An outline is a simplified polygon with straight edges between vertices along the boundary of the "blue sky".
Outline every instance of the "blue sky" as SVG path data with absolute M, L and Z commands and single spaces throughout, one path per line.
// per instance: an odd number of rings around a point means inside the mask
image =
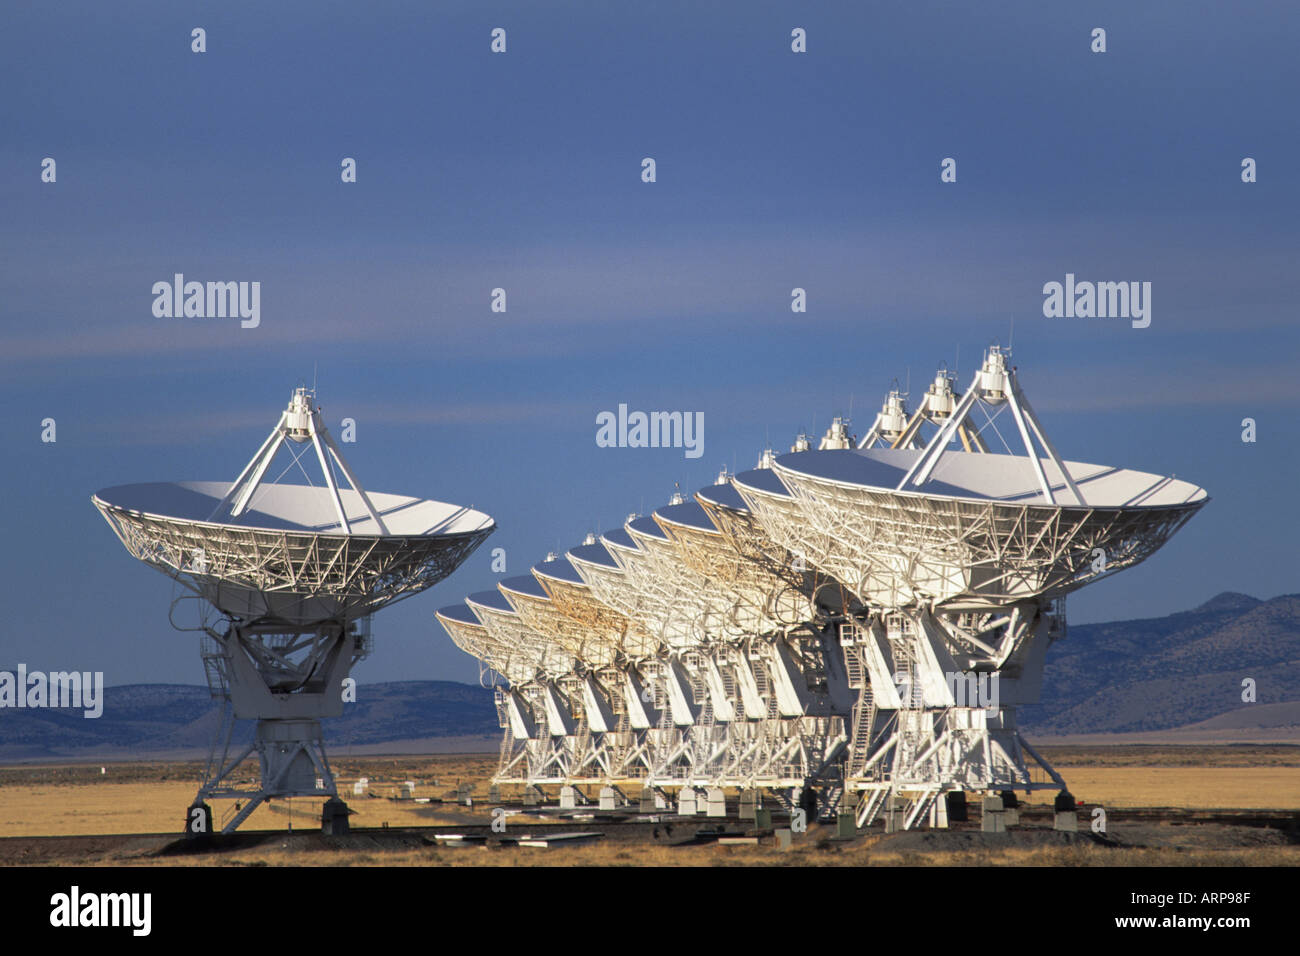
M 361 681 L 419 677 L 473 680 L 478 669 L 440 630 L 432 611 L 494 583 L 488 550 L 505 547 L 509 575 L 603 527 L 710 481 L 720 466 L 748 468 L 768 441 L 779 448 L 849 410 L 862 431 L 895 376 L 919 392 L 941 360 L 968 373 L 984 345 L 1013 336 L 1022 383 L 1066 457 L 1176 474 L 1205 486 L 1214 500 L 1151 561 L 1070 597 L 1073 623 L 1170 613 L 1232 588 L 1265 597 L 1297 590 L 1291 544 L 1297 525 L 1297 254 L 1294 102 L 1298 14 L 1287 4 L 1096 4 L 1067 11 L 1021 2 L 987 10 L 924 2 L 890 10 L 850 4 L 292 4 L 69 5 L 8 8 L 0 38 L 0 434 L 6 450 L 0 665 L 105 670 L 107 683 L 202 680 L 193 639 L 167 626 L 170 581 L 132 562 L 88 501 L 95 489 L 134 480 L 232 479 L 266 434 L 293 386 L 316 375 L 328 423 L 359 422 L 349 457 L 369 488 L 471 503 L 496 517 L 501 530 L 450 580 L 376 618 L 377 653 L 357 671 Z M 153 317 L 151 286 L 178 271 L 193 279 L 261 281 L 262 323 Z M 1042 286 L 1070 272 L 1082 279 L 1151 281 L 1153 323 L 1042 317 Z M 704 412 L 706 451 L 596 448 L 595 415 L 618 406 Z M 808 54 L 790 53 L 791 28 L 808 30 Z M 508 53 L 489 53 L 490 30 L 507 29 Z M 807 289 L 809 312 L 790 313 L 792 287 Z M 507 288 L 509 312 L 489 311 L 492 288 Z M 956 158 L 958 182 L 940 183 L 939 161 Z M 341 158 L 357 159 L 358 182 L 340 182 Z M 39 181 L 43 157 L 57 159 L 58 183 Z M 1240 182 L 1244 156 L 1258 160 L 1259 182 Z M 40 443 L 42 418 L 57 419 L 58 442 Z M 192 27 L 207 29 L 207 53 L 190 52 Z M 1090 31 L 1106 28 L 1108 52 L 1090 53 Z M 1242 444 L 1240 421 L 1256 418 L 1259 441 Z M 658 182 L 640 182 L 644 156 L 656 158 Z

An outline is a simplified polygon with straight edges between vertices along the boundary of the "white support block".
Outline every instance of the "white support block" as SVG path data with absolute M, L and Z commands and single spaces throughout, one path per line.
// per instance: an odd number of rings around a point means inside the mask
M 697 795 L 695 790 L 690 787 L 684 787 L 679 791 L 678 798 L 678 814 L 684 816 L 694 816 L 697 812 Z

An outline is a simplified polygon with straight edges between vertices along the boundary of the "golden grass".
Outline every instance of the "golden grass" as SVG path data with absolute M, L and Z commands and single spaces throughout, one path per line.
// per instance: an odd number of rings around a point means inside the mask
M 179 832 L 197 785 L 178 781 L 124 783 L 0 785 L 0 836 L 51 836 Z M 1075 767 L 1065 776 L 1072 792 L 1082 803 L 1110 808 L 1153 807 L 1267 809 L 1300 809 L 1300 768 Z M 353 811 L 352 827 L 427 826 L 439 823 L 438 806 L 350 795 L 351 778 L 342 778 L 344 797 Z M 264 804 L 244 824 L 242 829 L 318 829 L 321 800 L 301 799 Z M 443 775 L 437 785 L 417 783 L 416 795 L 452 796 L 456 779 Z M 370 794 L 396 793 L 399 782 L 372 779 Z M 1053 793 L 1041 791 L 1028 799 L 1032 803 L 1050 803 Z M 227 801 L 211 803 L 218 822 L 229 806 Z M 464 811 L 448 804 L 446 811 L 462 819 Z M 480 777 L 479 797 L 486 795 L 486 783 Z
M 0 836 L 61 836 L 181 832 L 185 811 L 194 798 L 196 787 L 192 784 L 164 783 L 105 784 L 92 787 L 18 786 L 0 788 Z M 421 813 L 423 804 L 377 798 L 354 797 L 347 795 L 352 827 L 427 826 L 437 821 Z M 260 805 L 243 825 L 242 829 L 319 829 L 322 799 L 296 799 Z M 210 805 L 218 824 L 230 805 L 227 801 L 213 801 Z
M 893 850 L 879 831 L 851 844 L 825 843 L 829 828 L 813 827 L 787 852 L 774 847 L 671 846 L 610 839 L 590 845 L 543 849 L 392 845 L 371 850 L 333 849 L 305 835 L 318 831 L 320 800 L 300 799 L 261 806 L 241 830 L 285 831 L 253 847 L 192 855 L 154 857 L 170 838 L 131 841 L 98 852 L 90 843 L 87 859 L 38 853 L 40 860 L 20 854 L 12 862 L 204 866 L 323 865 L 516 866 L 728 866 L 733 865 L 850 866 L 1014 864 L 1035 866 L 1170 865 L 1300 865 L 1300 846 L 1289 846 L 1273 831 L 1242 831 L 1234 837 L 1225 829 L 1145 823 L 1141 837 L 1122 849 L 1084 842 L 1073 846 L 983 847 L 961 850 Z M 1174 807 L 1190 809 L 1300 809 L 1300 763 L 1293 748 L 1260 748 L 1254 752 L 1169 748 L 1131 752 L 1054 754 L 1074 795 L 1086 804 L 1107 807 L 1113 833 L 1121 833 L 1125 807 Z M 184 813 L 197 788 L 195 764 L 114 764 L 102 776 L 97 765 L 0 767 L 0 835 L 8 837 L 179 833 Z M 353 811 L 353 828 L 422 827 L 488 822 L 489 807 L 390 800 L 378 795 L 396 793 L 404 780 L 415 780 L 417 796 L 451 798 L 460 782 L 472 783 L 480 800 L 485 797 L 495 757 L 456 755 L 443 757 L 351 758 L 336 762 L 341 791 Z M 370 797 L 352 796 L 350 783 L 362 774 L 371 778 Z M 219 821 L 229 804 L 216 800 L 212 806 Z M 530 824 L 522 817 L 511 817 L 511 831 Z M 1033 802 L 1050 801 L 1051 793 L 1042 793 Z M 544 831 L 547 823 L 536 820 L 534 830 Z M 288 836 L 289 822 L 300 835 Z
M 1059 770 L 1077 767 L 1183 767 L 1198 768 L 1221 767 L 1300 767 L 1300 745 L 1235 745 L 1173 745 L 1167 746 L 1145 745 L 1083 746 L 1040 745 L 1036 749 Z
M 1178 807 L 1192 809 L 1300 809 L 1300 767 L 1216 767 L 1200 768 L 1178 767 L 1074 767 L 1062 772 L 1071 792 L 1082 803 L 1107 807 Z M 1049 791 L 1039 791 L 1028 798 L 1029 802 L 1050 803 L 1055 795 Z
M 102 775 L 98 765 L 28 766 L 0 768 L 0 836 L 60 836 L 181 832 L 186 810 L 197 793 L 199 764 L 110 764 Z M 486 797 L 487 779 L 495 767 L 496 759 L 479 755 L 441 757 L 349 759 L 336 763 L 340 792 L 354 812 L 350 819 L 355 827 L 425 826 L 438 822 L 427 804 L 389 800 L 407 779 L 416 782 L 416 797 L 452 797 L 460 781 L 477 783 L 480 794 Z M 319 829 L 321 799 L 303 799 L 263 803 L 243 824 L 241 829 Z M 371 779 L 368 797 L 352 796 L 352 783 L 363 774 Z M 211 801 L 216 824 L 232 807 L 231 800 Z M 249 762 L 242 768 L 248 784 L 255 765 Z

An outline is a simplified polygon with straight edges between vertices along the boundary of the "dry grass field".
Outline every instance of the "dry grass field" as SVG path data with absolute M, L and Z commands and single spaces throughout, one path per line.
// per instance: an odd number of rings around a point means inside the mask
M 829 826 L 812 826 L 787 850 L 779 850 L 769 836 L 757 846 L 722 846 L 711 842 L 677 845 L 614 833 L 590 845 L 544 848 L 473 845 L 457 849 L 433 843 L 432 832 L 489 823 L 491 809 L 484 804 L 495 757 L 470 755 L 345 759 L 334 766 L 353 814 L 353 835 L 337 839 L 319 835 L 319 800 L 282 801 L 259 808 L 241 830 L 241 841 L 199 853 L 169 851 L 183 818 L 196 789 L 200 765 L 145 763 L 98 765 L 0 767 L 0 863 L 259 866 L 268 865 L 524 866 L 931 865 L 1300 865 L 1300 836 L 1292 829 L 1201 819 L 1191 824 L 1178 813 L 1125 813 L 1140 808 L 1281 810 L 1300 811 L 1300 748 L 1280 746 L 1210 747 L 1055 748 L 1043 754 L 1060 768 L 1074 794 L 1086 807 L 1105 806 L 1109 828 L 1102 838 L 1088 832 L 1089 812 L 1080 814 L 1080 834 L 1059 834 L 1050 830 L 1046 813 L 1026 813 L 1026 827 L 1008 836 L 979 834 L 978 829 L 884 835 L 878 824 L 854 841 L 836 841 Z M 511 816 L 510 832 L 547 833 L 547 819 Z M 477 799 L 474 808 L 459 807 L 453 799 L 459 784 L 472 783 Z M 415 782 L 415 796 L 431 802 L 393 799 L 405 781 Z M 370 777 L 368 796 L 353 796 L 350 783 L 360 776 Z M 217 801 L 212 807 L 219 821 L 228 804 Z M 599 818 L 589 828 L 602 830 Z
M 100 765 L 27 766 L 0 768 L 0 836 L 57 836 L 180 832 L 186 811 L 197 790 L 202 764 L 121 763 Z M 353 813 L 353 827 L 426 826 L 432 821 L 419 815 L 428 805 L 385 799 L 407 781 L 414 781 L 416 797 L 453 797 L 460 782 L 473 782 L 486 798 L 486 782 L 496 765 L 495 757 L 454 755 L 445 757 L 367 758 L 339 761 L 333 767 Z M 292 829 L 319 830 L 320 800 L 301 799 L 261 805 L 242 826 L 247 830 Z M 369 797 L 351 797 L 351 785 L 360 775 L 370 778 Z M 211 805 L 217 822 L 231 807 L 230 801 L 216 801 Z M 255 779 L 255 763 L 246 764 L 248 783 Z

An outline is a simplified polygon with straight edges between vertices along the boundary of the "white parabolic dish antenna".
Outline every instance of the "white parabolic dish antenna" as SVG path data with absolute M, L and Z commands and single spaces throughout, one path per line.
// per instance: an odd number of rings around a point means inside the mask
M 337 796 L 319 738 L 319 718 L 341 714 L 341 685 L 351 666 L 369 650 L 357 621 L 392 603 L 431 587 L 455 570 L 496 527 L 483 512 L 433 500 L 365 491 L 323 423 L 311 391 L 298 387 L 269 437 L 234 482 L 202 481 L 131 484 L 101 490 L 91 499 L 132 555 L 168 575 L 214 606 L 228 621 L 225 631 L 204 627 L 210 641 L 203 654 L 213 694 L 231 704 L 232 717 L 258 719 L 258 741 L 232 760 L 214 757 L 194 808 L 203 810 L 198 825 L 211 823 L 204 797 L 246 797 L 250 801 L 225 830 L 233 830 L 262 800 L 276 796 Z M 221 782 L 255 747 L 262 759 L 262 790 L 237 792 Z M 291 459 L 272 481 L 268 476 L 280 450 L 288 450 Z M 308 484 L 278 483 L 289 472 L 307 479 Z M 202 833 L 192 814 L 186 821 L 189 835 Z
M 992 348 L 966 394 L 924 449 L 882 448 L 798 452 L 776 458 L 772 471 L 798 504 L 798 529 L 787 520 L 786 496 L 738 482 L 740 493 L 765 521 L 769 532 L 783 546 L 808 548 L 809 557 L 874 606 L 892 608 L 923 606 L 973 610 L 1025 600 L 1054 598 L 1140 562 L 1160 548 L 1209 499 L 1205 490 L 1187 481 L 1139 471 L 1063 460 L 1052 445 L 999 348 Z M 1006 405 L 1024 447 L 1024 455 L 988 453 L 987 449 L 948 447 L 980 404 L 995 409 Z M 823 546 L 807 545 L 809 527 Z
M 400 495 L 364 492 L 310 403 L 306 389 L 298 389 L 275 431 L 235 482 L 198 481 L 123 485 L 99 491 L 92 500 L 134 557 L 190 586 L 226 615 L 244 620 L 268 619 L 294 625 L 356 619 L 433 585 L 451 573 L 495 529 L 491 518 L 482 512 L 437 501 Z M 265 483 L 266 473 L 279 448 L 288 442 L 304 445 L 289 467 L 293 468 L 312 446 L 326 481 L 321 486 Z M 331 459 L 353 487 L 341 488 L 329 464 Z

